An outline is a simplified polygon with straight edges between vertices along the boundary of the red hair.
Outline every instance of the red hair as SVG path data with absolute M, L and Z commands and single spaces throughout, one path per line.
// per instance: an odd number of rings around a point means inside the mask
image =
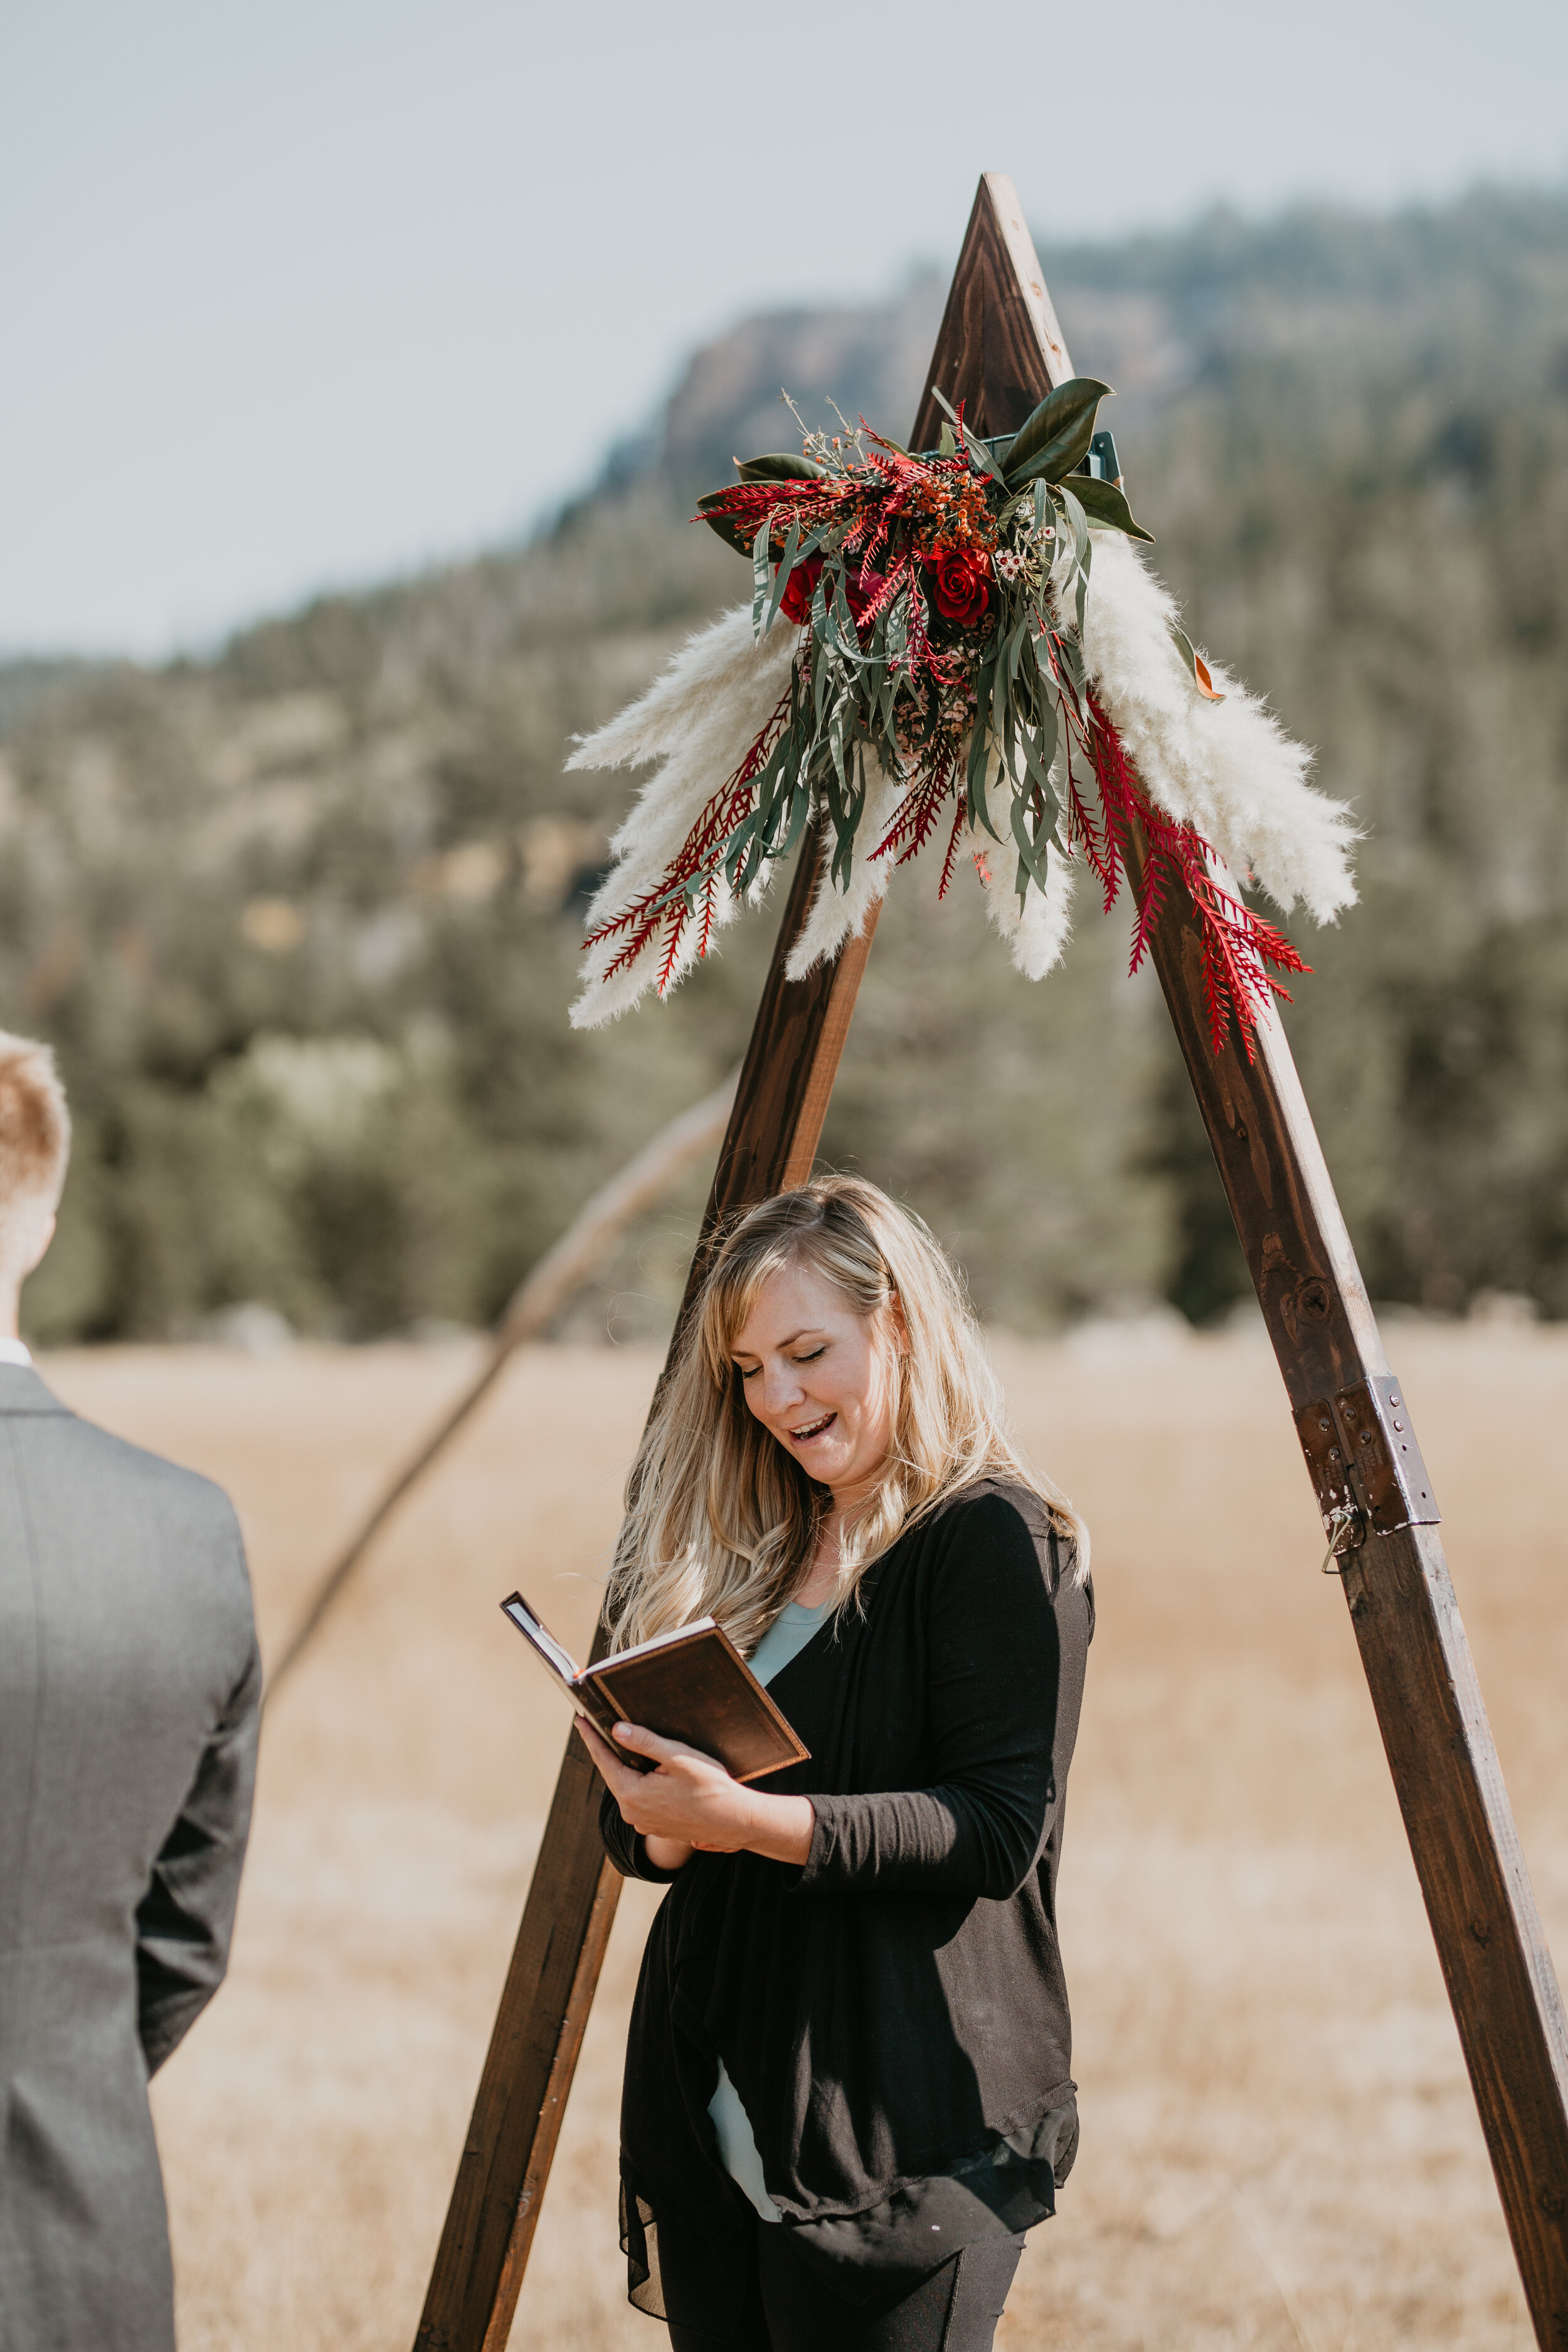
M 55 1068 L 52 1051 L 47 1045 L 0 1031 L 0 1221 L 14 1203 L 47 1199 L 53 1207 L 63 1187 L 70 1141 L 70 1121 L 64 1091 Z

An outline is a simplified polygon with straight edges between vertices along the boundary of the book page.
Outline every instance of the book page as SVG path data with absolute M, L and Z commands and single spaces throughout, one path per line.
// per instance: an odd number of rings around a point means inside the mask
M 570 1685 L 576 1683 L 579 1670 L 572 1657 L 546 1629 L 520 1593 L 515 1592 L 500 1603 L 504 1612 L 538 1654 L 562 1681 Z

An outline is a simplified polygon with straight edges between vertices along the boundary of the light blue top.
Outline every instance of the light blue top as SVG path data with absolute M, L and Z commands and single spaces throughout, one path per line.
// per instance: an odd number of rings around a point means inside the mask
M 716 2132 L 721 2163 L 765 2221 L 779 2222 L 781 2216 L 766 2191 L 762 2159 L 744 2108 L 721 2059 L 717 2086 L 708 2109 Z M 749 1662 L 752 1674 L 765 1685 L 806 1645 L 830 1612 L 830 1601 L 814 1608 L 788 1603 L 759 1643 Z

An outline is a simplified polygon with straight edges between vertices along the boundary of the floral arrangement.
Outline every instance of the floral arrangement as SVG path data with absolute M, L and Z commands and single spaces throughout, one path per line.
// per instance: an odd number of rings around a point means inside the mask
M 1108 912 L 1135 874 L 1131 969 L 1138 970 L 1172 887 L 1184 893 L 1200 930 L 1212 1040 L 1217 1053 L 1234 1018 L 1250 1056 L 1255 1020 L 1304 962 L 1281 933 L 1244 901 L 1221 859 L 1247 835 L 1238 866 L 1288 904 L 1300 894 L 1324 918 L 1354 895 L 1346 866 L 1349 814 L 1305 786 L 1306 756 L 1244 692 L 1225 734 L 1201 728 L 1229 698 L 1129 543 L 1147 540 L 1117 481 L 1088 470 L 1103 384 L 1080 377 L 1056 388 L 1015 436 L 981 442 L 951 408 L 938 451 L 916 456 L 868 430 L 805 436 L 802 456 L 767 456 L 738 466 L 739 481 L 700 500 L 699 515 L 752 561 L 752 601 L 688 647 L 667 679 L 575 753 L 574 766 L 660 756 L 666 765 L 615 845 L 617 863 L 590 914 L 588 987 L 574 1018 L 603 1018 L 655 980 L 661 995 L 709 947 L 734 907 L 759 895 L 815 814 L 831 829 L 832 853 L 792 974 L 835 949 L 886 887 L 888 876 L 946 827 L 938 897 L 942 897 L 966 845 L 996 918 L 1026 971 L 1047 970 L 1065 944 L 1073 869 L 1090 868 Z

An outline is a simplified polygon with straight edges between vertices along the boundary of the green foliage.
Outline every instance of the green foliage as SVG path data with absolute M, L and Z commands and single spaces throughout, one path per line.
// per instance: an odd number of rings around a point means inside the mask
M 828 346 L 826 385 L 894 436 L 909 426 L 942 293 L 920 286 L 900 312 L 763 322 L 692 367 L 650 469 L 589 497 L 531 547 L 251 629 L 212 661 L 0 669 L 0 1024 L 55 1040 L 79 1135 L 58 1242 L 23 1302 L 32 1334 L 52 1341 L 176 1332 L 234 1300 L 264 1297 L 306 1330 L 366 1335 L 434 1317 L 488 1318 L 592 1187 L 739 1056 L 771 944 L 772 918 L 741 926 L 673 1001 L 585 1035 L 566 1025 L 584 894 L 634 782 L 561 772 L 567 740 L 619 708 L 693 624 L 743 594 L 744 566 L 685 516 L 735 448 L 766 446 L 765 388 L 806 376 L 789 354 Z M 1318 749 L 1321 781 L 1357 807 L 1363 899 L 1331 932 L 1292 926 L 1314 971 L 1286 1020 L 1373 1293 L 1452 1312 L 1489 1286 L 1568 1315 L 1568 203 L 1486 196 L 1440 213 L 1373 222 L 1303 215 L 1253 229 L 1218 216 L 1187 235 L 1044 257 L 1069 344 L 1119 385 L 1116 437 L 1189 628 Z M 942 908 L 925 857 L 895 883 L 869 965 L 824 1147 L 910 1198 L 960 1250 L 984 1312 L 1022 1328 L 1152 1291 L 1207 1318 L 1247 1285 L 1153 985 L 1124 979 L 1125 940 L 1080 885 L 1078 937 L 1060 972 L 1036 987 L 1011 972 L 961 871 Z M 696 1178 L 611 1268 L 587 1318 L 651 1330 L 669 1316 L 703 1186 Z

